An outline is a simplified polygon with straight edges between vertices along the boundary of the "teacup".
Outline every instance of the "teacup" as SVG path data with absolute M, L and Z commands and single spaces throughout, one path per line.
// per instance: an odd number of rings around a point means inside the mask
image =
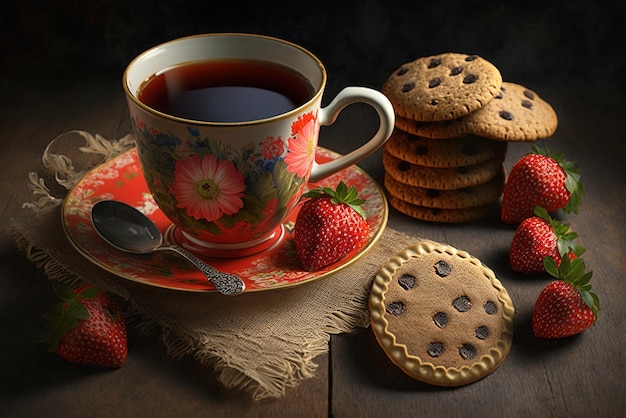
M 362 160 L 383 145 L 394 128 L 394 113 L 391 104 L 381 92 L 363 87 L 346 87 L 325 108 L 320 106 L 327 78 L 324 66 L 313 54 L 293 43 L 265 36 L 244 34 L 208 34 L 181 38 L 154 47 L 142 53 L 129 64 L 123 76 L 123 82 L 143 173 L 156 203 L 177 229 L 183 246 L 202 255 L 221 257 L 241 257 L 265 250 L 281 239 L 285 232 L 282 224 L 297 205 L 308 182 L 316 182 Z M 321 164 L 314 162 L 320 126 L 331 125 L 345 107 L 358 101 L 374 107 L 379 117 L 379 127 L 375 135 L 353 151 L 332 161 Z

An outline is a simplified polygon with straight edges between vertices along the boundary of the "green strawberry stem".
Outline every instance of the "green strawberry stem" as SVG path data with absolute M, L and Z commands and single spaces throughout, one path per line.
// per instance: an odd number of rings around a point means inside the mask
M 552 154 L 547 147 L 543 149 L 534 144 L 531 152 L 553 159 L 563 170 L 566 176 L 565 185 L 566 189 L 570 192 L 571 196 L 569 201 L 563 208 L 563 212 L 577 214 L 582 201 L 582 196 L 584 193 L 583 186 L 580 180 L 581 176 L 577 164 L 574 162 L 566 160 L 566 159 L 563 153 Z
M 563 257 L 559 268 L 553 257 L 547 256 L 543 260 L 544 267 L 549 274 L 558 279 L 570 284 L 579 291 L 584 302 L 593 312 L 595 317 L 597 318 L 600 306 L 599 299 L 595 293 L 591 292 L 591 287 L 590 280 L 592 276 L 592 271 L 585 272 L 586 268 L 583 258 L 578 258 L 570 261 L 568 257 Z
M 353 209 L 366 220 L 366 214 L 364 210 L 361 206 L 365 201 L 365 200 L 358 197 L 358 190 L 353 186 L 348 187 L 343 181 L 340 181 L 335 190 L 329 187 L 324 187 L 310 190 L 302 196 L 308 198 L 313 198 L 325 196 L 331 197 L 331 202 L 334 204 L 345 204 Z
M 579 257 L 586 251 L 584 247 L 574 242 L 574 241 L 578 236 L 578 234 L 570 229 L 569 225 L 561 223 L 560 221 L 551 217 L 545 208 L 537 205 L 534 210 L 535 215 L 549 223 L 557 239 L 557 247 L 559 254 L 563 257 L 567 257 L 571 253 Z
M 67 331 L 79 325 L 80 320 L 87 320 L 89 317 L 89 313 L 86 307 L 80 301 L 86 299 L 90 299 L 95 298 L 100 290 L 94 286 L 89 286 L 84 288 L 78 293 L 69 288 L 63 287 L 58 287 L 58 295 L 63 301 L 52 306 L 43 316 L 48 323 L 47 328 L 40 337 L 40 341 L 49 345 L 48 350 L 54 352 Z

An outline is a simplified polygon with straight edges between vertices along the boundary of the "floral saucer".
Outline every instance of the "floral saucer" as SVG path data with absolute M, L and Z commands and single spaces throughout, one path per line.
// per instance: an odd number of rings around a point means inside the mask
M 164 251 L 145 256 L 126 253 L 109 246 L 96 232 L 91 221 L 91 208 L 98 201 L 106 199 L 119 200 L 135 207 L 150 217 L 169 241 L 175 241 L 176 234 L 170 221 L 159 209 L 148 189 L 134 148 L 89 171 L 69 192 L 62 209 L 62 219 L 64 230 L 70 242 L 79 253 L 92 263 L 122 278 L 152 286 L 184 291 L 203 292 L 216 292 L 215 288 L 197 269 L 173 252 Z M 349 186 L 354 185 L 366 202 L 364 206 L 371 232 L 368 243 L 360 250 L 350 254 L 340 261 L 321 270 L 309 272 L 301 268 L 293 243 L 293 230 L 297 213 L 297 208 L 284 224 L 285 237 L 276 246 L 254 255 L 232 259 L 202 258 L 216 269 L 239 275 L 245 282 L 247 292 L 281 288 L 300 284 L 327 276 L 351 264 L 372 248 L 381 236 L 387 223 L 388 209 L 386 198 L 381 188 L 370 176 L 357 166 L 352 166 L 316 184 L 310 184 L 309 187 L 329 186 L 334 188 L 341 179 Z M 319 163 L 337 158 L 337 153 L 321 148 L 315 157 Z

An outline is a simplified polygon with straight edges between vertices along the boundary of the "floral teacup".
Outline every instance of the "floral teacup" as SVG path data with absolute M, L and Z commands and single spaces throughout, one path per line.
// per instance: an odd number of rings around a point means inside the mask
M 181 38 L 155 47 L 141 54 L 131 62 L 125 72 L 123 81 L 133 128 L 136 136 L 138 154 L 147 183 L 158 206 L 180 232 L 183 246 L 203 255 L 222 257 L 241 257 L 270 248 L 284 235 L 283 222 L 296 206 L 308 181 L 315 182 L 359 161 L 376 151 L 390 137 L 394 124 L 393 108 L 385 96 L 374 90 L 362 87 L 348 87 L 341 91 L 328 106 L 321 108 L 321 100 L 326 81 L 326 72 L 321 62 L 307 50 L 288 42 L 263 36 L 240 34 L 211 34 Z M 270 104 L 270 96 L 262 96 L 260 101 L 247 94 L 228 111 L 231 91 L 208 104 L 195 102 L 190 114 L 181 114 L 141 96 L 151 81 L 169 69 L 184 65 L 207 62 L 258 62 L 268 63 L 265 72 L 290 70 L 311 86 L 307 96 L 287 103 Z M 320 165 L 314 160 L 320 126 L 332 124 L 344 107 L 357 101 L 373 106 L 379 117 L 379 128 L 372 138 L 351 153 Z M 197 117 L 195 111 L 205 109 L 213 105 L 220 111 L 237 114 L 234 119 L 212 119 L 211 114 Z M 272 78 L 288 81 L 285 76 L 269 74 Z M 244 107 L 250 108 L 251 116 L 244 114 Z M 222 71 L 213 66 L 209 70 Z

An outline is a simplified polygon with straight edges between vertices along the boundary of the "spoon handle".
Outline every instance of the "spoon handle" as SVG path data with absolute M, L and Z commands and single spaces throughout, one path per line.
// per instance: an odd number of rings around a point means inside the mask
M 207 264 L 197 257 L 182 247 L 171 245 L 159 247 L 158 249 L 163 250 L 170 250 L 179 254 L 185 258 L 201 271 L 220 293 L 226 295 L 235 295 L 241 293 L 245 288 L 245 284 L 241 278 L 237 275 L 218 271 L 217 269 Z

